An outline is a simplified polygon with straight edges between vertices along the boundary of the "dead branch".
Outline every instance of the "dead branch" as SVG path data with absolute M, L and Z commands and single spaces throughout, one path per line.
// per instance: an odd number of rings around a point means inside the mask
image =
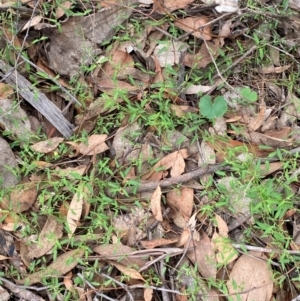
M 72 136 L 74 126 L 65 118 L 60 110 L 48 99 L 44 93 L 40 93 L 30 82 L 13 68 L 9 65 L 4 62 L 5 61 L 0 60 L 0 69 L 4 73 L 0 72 L 0 74 L 3 78 L 9 85 L 16 86 L 18 91 L 22 97 L 32 105 L 38 111 L 47 119 L 51 122 L 54 127 L 65 137 L 68 138 Z

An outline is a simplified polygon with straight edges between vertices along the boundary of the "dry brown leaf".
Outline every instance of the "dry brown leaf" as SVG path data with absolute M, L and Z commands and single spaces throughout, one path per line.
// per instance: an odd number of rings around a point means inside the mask
M 230 123 L 238 121 L 240 121 L 243 117 L 239 115 L 237 115 L 226 119 L 226 123 Z
M 226 236 L 222 236 L 215 232 L 212 237 L 212 241 L 214 245 L 214 249 L 216 253 L 216 259 L 218 263 L 226 266 L 227 265 L 232 262 L 238 258 L 238 252 L 235 250 L 230 241 Z
M 72 167 L 68 167 L 64 169 L 57 167 L 55 169 L 55 174 L 59 176 L 59 177 L 63 177 L 67 178 L 71 180 L 77 180 L 80 176 L 84 175 L 85 171 L 86 171 L 87 167 L 86 165 L 80 165 L 78 166 Z
M 162 4 L 161 0 L 156 0 L 154 3 L 154 10 L 160 13 L 164 13 L 171 12 L 175 10 L 182 9 L 186 7 L 189 4 L 195 1 L 193 0 L 164 0 Z
M 82 212 L 83 208 L 83 204 L 85 195 L 85 191 L 84 187 L 81 186 L 78 190 L 74 195 L 68 209 L 67 218 L 66 222 L 69 228 L 69 231 L 68 236 L 71 237 L 75 231 L 78 225 Z
M 287 70 L 291 67 L 292 64 L 288 64 L 290 65 L 275 67 L 274 66 L 258 68 L 258 72 L 264 74 L 277 73 L 281 73 Z
M 37 193 L 36 183 L 28 182 L 20 185 L 16 186 L 9 196 L 4 196 L 0 204 L 1 208 L 10 210 L 16 213 L 18 213 L 26 211 L 31 208 L 31 207 L 35 202 L 37 197 L 38 191 Z
M 215 254 L 213 250 L 213 246 L 211 242 L 209 237 L 204 233 L 200 236 L 203 238 L 199 241 L 192 240 L 190 243 L 189 248 L 187 255 L 191 261 L 195 264 L 197 264 L 197 268 L 204 278 L 207 278 L 216 279 L 217 270 L 216 265 L 216 261 Z
M 190 95 L 188 94 L 193 94 L 204 93 L 208 92 L 212 90 L 214 86 L 210 86 L 196 85 L 190 85 L 192 86 L 188 86 L 184 92 L 184 93 Z
M 13 89 L 8 85 L 4 83 L 0 83 L 0 99 L 7 98 L 10 96 L 14 93 Z
M 249 121 L 248 127 L 250 131 L 254 131 L 256 130 L 262 125 L 266 118 L 265 114 L 266 110 L 266 106 L 265 105 L 261 105 L 260 107 L 260 111 L 258 115 L 253 118 L 250 118 L 250 123 Z
M 0 161 L 0 171 L 1 179 L 0 188 L 11 187 L 15 187 L 19 181 L 18 177 L 17 176 L 14 171 L 14 170 L 18 165 L 17 161 L 13 152 L 10 146 L 6 140 L 0 137 L 0 154 L 1 152 Z
M 64 139 L 65 138 L 57 137 L 52 137 L 54 138 L 50 138 L 44 141 L 39 142 L 32 145 L 31 146 L 32 149 L 37 152 L 44 153 L 48 153 L 54 151 L 58 146 Z
M 81 154 L 86 155 L 90 155 L 99 154 L 107 150 L 109 148 L 108 147 L 105 142 L 107 137 L 107 135 L 105 134 L 99 135 L 95 134 L 88 137 L 87 143 L 83 143 L 83 142 L 79 144 L 79 149 Z
M 221 48 L 224 44 L 224 39 L 230 36 L 231 34 L 231 28 L 233 21 L 233 19 L 230 19 L 225 22 L 224 21 L 221 29 L 218 35 Z
M 32 259 L 34 258 L 38 258 L 44 255 L 51 250 L 58 240 L 62 237 L 63 233 L 63 224 L 57 221 L 57 219 L 52 216 L 49 216 L 39 236 L 37 243 L 33 244 L 28 247 L 28 257 Z
M 59 6 L 56 10 L 55 17 L 56 15 L 56 19 L 58 19 L 65 15 L 66 10 L 67 10 L 72 7 L 72 2 L 70 1 L 63 1 L 65 2 L 61 2 Z
M 185 167 L 186 166 L 185 163 L 184 159 L 181 153 L 179 152 L 178 152 L 173 165 L 170 172 L 171 177 L 176 177 L 184 173 Z
M 151 198 L 150 204 L 152 213 L 156 220 L 161 221 L 163 221 L 161 206 L 161 198 L 162 192 L 160 186 L 157 186 L 157 187 L 153 194 Z
M 191 229 L 187 227 L 182 231 L 182 232 L 179 239 L 178 244 L 177 242 L 176 247 L 180 247 L 185 245 L 186 244 L 187 244 L 190 239 L 191 235 Z
M 147 301 L 151 301 L 152 299 L 153 293 L 153 289 L 149 288 L 145 288 L 144 291 L 144 300 Z
M 28 117 L 26 112 L 20 107 L 19 103 L 15 104 L 12 100 L 5 98 L 7 99 L 0 99 L 0 127 L 5 130 L 10 132 L 18 137 L 22 141 L 28 141 L 29 143 L 32 134 L 30 121 Z
M 140 241 L 140 243 L 144 248 L 148 249 L 152 249 L 156 247 L 163 246 L 164 246 L 178 242 L 178 238 L 168 239 L 161 238 L 157 238 L 149 241 Z
M 263 176 L 266 176 L 273 173 L 274 172 L 279 170 L 283 168 L 284 163 L 282 162 L 271 162 L 268 164 L 261 164 L 260 167 L 261 172 Z
M 205 141 L 204 140 L 201 142 L 200 149 L 200 155 L 198 163 L 199 166 L 201 166 L 204 164 L 214 164 L 216 163 L 216 159 L 215 152 L 212 146 Z
M 118 72 L 127 67 L 132 67 L 134 66 L 134 62 L 132 56 L 127 53 L 127 52 L 119 50 L 118 50 L 116 51 L 115 51 L 111 58 L 109 62 L 106 62 L 102 68 L 102 73 L 101 71 L 100 76 L 103 79 L 107 78 L 108 80 L 112 75 L 116 75 L 116 71 L 118 74 Z
M 214 245 L 214 248 L 216 252 L 216 256 L 217 262 L 221 264 L 226 265 L 232 262 L 236 259 L 238 258 L 238 253 L 233 247 L 229 239 L 228 238 L 228 231 L 229 233 L 228 227 L 226 223 L 222 217 L 216 214 L 215 215 L 215 219 L 217 224 L 218 230 L 218 232 L 213 233 L 212 241 Z
M 228 231 L 229 233 L 228 227 L 226 223 L 222 217 L 217 214 L 215 214 L 215 218 L 218 229 L 218 232 L 220 236 L 224 237 L 228 237 Z
M 173 167 L 175 161 L 176 161 L 179 152 L 184 159 L 188 157 L 188 154 L 187 149 L 182 149 L 178 151 L 176 151 L 174 152 L 169 154 L 156 163 L 150 171 L 144 175 L 143 175 L 142 179 L 144 180 L 148 179 L 149 180 L 153 180 L 152 176 L 156 173 L 156 169 L 160 169 L 167 170 L 172 167 Z
M 180 106 L 172 104 L 171 107 L 172 111 L 174 112 L 176 116 L 180 118 L 188 114 L 189 113 L 195 113 L 199 111 L 198 109 L 190 106 L 182 105 Z
M 136 270 L 132 268 L 130 268 L 115 261 L 109 261 L 109 263 L 116 267 L 119 271 L 128 276 L 132 279 L 139 279 L 144 281 L 144 279 L 140 273 Z
M 124 81 L 116 80 L 105 79 L 101 79 L 97 81 L 97 86 L 101 92 L 114 93 L 115 89 L 122 89 L 122 90 L 130 92 L 130 91 L 134 91 L 138 90 L 138 88 Z
M 22 284 L 31 285 L 40 282 L 42 282 L 42 279 L 45 278 L 60 277 L 68 272 L 74 268 L 78 263 L 77 259 L 81 258 L 84 254 L 85 251 L 80 249 L 74 249 L 76 250 L 69 251 L 63 254 L 56 258 L 56 260 L 43 270 L 41 270 L 35 273 L 27 275 L 26 277 L 20 280 L 16 280 L 17 284 Z
M 134 248 L 120 244 L 108 244 L 106 245 L 99 245 L 93 248 L 93 251 L 99 254 L 101 259 L 104 260 L 109 257 L 113 255 L 116 255 L 116 259 L 117 261 L 125 266 L 136 266 L 139 268 L 143 267 L 147 262 L 148 260 L 147 261 L 148 256 L 146 255 L 143 257 L 135 257 L 125 256 L 136 251 Z
M 217 162 L 224 162 L 224 157 L 228 156 L 227 155 L 228 150 L 234 148 L 238 147 L 240 148 L 245 147 L 246 151 L 258 157 L 265 157 L 274 150 L 271 148 L 268 150 L 264 149 L 260 149 L 258 145 L 244 143 L 236 140 L 228 139 L 224 139 L 224 137 L 216 136 L 214 140 L 209 141 L 208 144 L 210 145 L 216 150 L 217 154 Z
M 21 31 L 22 32 L 29 28 L 30 27 L 32 27 L 40 23 L 40 21 L 44 18 L 41 16 L 34 16 L 28 21 L 27 22 L 22 28 Z
M 209 22 L 208 18 L 204 16 L 200 16 L 198 17 L 188 17 L 184 19 L 177 19 L 174 23 L 174 25 L 183 30 L 186 32 L 193 32 L 192 35 L 198 38 L 204 39 L 206 40 L 210 40 L 212 39 L 211 32 L 211 25 L 208 25 L 204 27 L 203 26 Z M 200 28 L 201 26 L 201 29 L 197 29 Z
M 190 218 L 192 213 L 194 202 L 194 191 L 192 188 L 184 187 L 179 190 L 175 189 L 167 193 L 167 202 L 175 211 L 175 212 L 180 214 L 184 216 L 184 217 L 187 222 Z
M 186 43 L 178 41 L 173 41 L 171 42 L 167 42 L 160 44 L 157 45 L 154 50 L 154 55 L 158 61 L 160 67 L 171 66 L 172 66 L 179 63 L 180 57 L 182 52 L 186 50 L 189 47 Z
M 198 53 L 196 54 L 191 54 L 187 53 L 184 58 L 183 63 L 186 66 L 192 68 L 204 68 L 209 64 L 212 62 L 212 56 L 215 60 L 219 55 L 219 53 L 218 49 L 220 48 L 219 43 L 216 39 L 215 42 L 210 41 L 206 42 L 207 45 L 210 50 L 210 54 L 204 42 L 202 45 Z
M 281 136 L 282 134 L 283 138 L 286 133 L 286 131 L 285 130 L 283 134 L 278 131 L 271 131 L 273 132 L 268 131 L 272 136 L 256 132 L 248 133 L 243 133 L 243 134 L 247 139 L 249 141 L 257 145 L 264 145 L 269 146 L 275 148 L 277 147 L 284 148 L 291 146 L 293 143 L 293 139 L 285 139 L 287 138 L 280 139 L 282 138 L 277 138 L 276 135 Z M 290 127 L 289 130 L 291 130 Z
M 44 168 L 51 167 L 52 165 L 51 163 L 44 161 L 33 161 L 33 163 L 35 167 L 43 169 Z
M 272 296 L 273 285 L 272 278 L 272 273 L 267 263 L 268 259 L 263 253 L 251 251 L 247 254 L 245 254 L 240 257 L 235 264 L 230 274 L 230 278 L 227 283 L 228 290 L 231 295 L 232 300 L 247 301 L 269 301 Z M 248 291 L 247 293 L 237 294 L 244 291 Z
M 74 286 L 73 288 L 73 284 L 72 277 L 73 279 L 73 274 L 71 271 L 65 275 L 63 280 L 64 286 L 65 284 L 66 289 L 70 291 L 73 290 Z
M 37 63 L 36 63 L 38 67 L 44 71 L 48 76 L 49 74 L 49 78 L 55 77 L 56 76 L 55 72 L 51 69 L 40 59 L 38 59 Z M 57 80 L 61 85 L 67 88 L 71 88 L 71 87 L 66 80 L 60 77 Z

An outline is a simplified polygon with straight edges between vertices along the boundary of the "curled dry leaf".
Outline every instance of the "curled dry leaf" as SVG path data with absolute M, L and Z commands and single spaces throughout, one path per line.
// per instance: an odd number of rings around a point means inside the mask
M 50 138 L 44 141 L 39 142 L 32 145 L 31 147 L 34 151 L 42 153 L 48 153 L 54 151 L 58 146 L 64 139 L 65 138 L 57 137 L 52 137 L 54 138 Z
M 41 270 L 35 273 L 28 275 L 24 278 L 16 281 L 18 284 L 22 284 L 31 285 L 42 281 L 43 278 L 50 277 L 60 277 L 65 274 L 67 273 L 75 267 L 78 263 L 77 259 L 82 257 L 84 254 L 84 250 L 78 249 L 74 249 L 76 250 L 69 251 L 63 254 L 56 258 L 56 260 L 43 270 Z
M 151 203 L 151 208 L 153 215 L 157 221 L 163 221 L 161 206 L 161 196 L 162 194 L 160 186 L 157 186 L 157 187 L 153 194 L 151 198 L 150 205 Z
M 231 272 L 227 285 L 229 292 L 232 296 L 231 295 L 232 300 L 249 301 L 255 300 L 256 301 L 268 301 L 271 299 L 273 290 L 272 273 L 267 263 L 268 259 L 263 253 L 251 251 L 247 254 L 245 254 L 240 257 L 235 264 Z M 240 293 L 246 291 L 248 293 Z
M 88 139 L 87 143 L 80 143 L 79 146 L 80 153 L 84 155 L 90 155 L 99 154 L 107 150 L 109 148 L 108 147 L 105 142 L 107 137 L 107 135 L 105 134 L 100 135 L 94 134 L 96 135 L 91 135 Z
M 28 255 L 31 259 L 34 258 L 38 258 L 44 255 L 51 250 L 58 240 L 62 237 L 63 233 L 63 227 L 62 223 L 59 223 L 53 216 L 49 216 L 39 236 L 37 243 L 33 244 L 32 245 L 28 247 Z
M 197 38 L 205 39 L 206 40 L 210 40 L 212 39 L 211 32 L 211 25 L 204 26 L 208 23 L 209 19 L 208 18 L 204 16 L 199 16 L 201 17 L 188 17 L 184 19 L 177 19 L 174 23 L 174 25 L 183 30 L 186 32 L 192 32 L 191 34 Z
M 66 221 L 69 228 L 69 237 L 73 237 L 72 236 L 75 231 L 77 227 L 82 213 L 83 207 L 84 197 L 85 199 L 87 190 L 81 185 L 80 185 L 78 190 L 74 195 L 70 204 L 69 209 L 68 207 L 67 219 Z

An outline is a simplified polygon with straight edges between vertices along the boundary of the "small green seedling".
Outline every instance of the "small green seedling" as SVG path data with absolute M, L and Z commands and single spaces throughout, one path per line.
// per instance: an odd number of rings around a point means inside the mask
M 242 97 L 244 102 L 249 103 L 253 103 L 257 101 L 258 97 L 257 93 L 249 88 L 250 87 L 245 87 L 240 90 L 240 93 Z
M 207 95 L 206 95 L 202 97 L 201 96 L 199 103 L 200 113 L 205 117 L 211 120 L 216 118 L 221 117 L 226 113 L 227 109 L 227 103 L 224 97 L 222 96 L 217 96 L 213 102 L 211 96 Z

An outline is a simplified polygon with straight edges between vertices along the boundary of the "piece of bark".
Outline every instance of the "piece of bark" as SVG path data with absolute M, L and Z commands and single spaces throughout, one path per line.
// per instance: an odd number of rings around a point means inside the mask
M 103 9 L 96 13 L 87 16 L 70 18 L 67 22 L 62 24 L 60 29 L 56 29 L 49 34 L 50 42 L 47 51 L 49 66 L 59 74 L 71 77 L 78 76 L 81 67 L 91 64 L 95 58 L 101 51 L 97 45 L 112 38 L 116 31 L 117 26 L 121 25 L 132 14 L 132 8 L 129 7 L 139 1 L 137 0 L 120 0 L 118 3 L 108 8 Z
M 0 74 L 8 84 L 13 86 L 17 85 L 19 94 L 44 116 L 44 117 L 50 121 L 53 125 L 64 137 L 68 138 L 72 136 L 74 126 L 69 122 L 65 118 L 62 113 L 44 94 L 39 92 L 28 80 L 10 66 L 0 59 L 0 69 L 4 73 L 0 72 Z

